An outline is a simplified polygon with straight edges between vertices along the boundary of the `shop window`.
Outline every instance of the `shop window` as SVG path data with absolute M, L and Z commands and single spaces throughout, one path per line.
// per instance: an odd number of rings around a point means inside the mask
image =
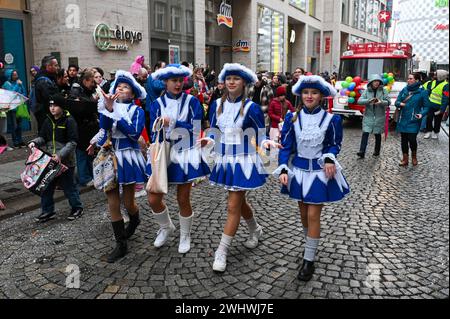
M 155 30 L 164 31 L 165 31 L 166 27 L 166 4 L 161 2 L 155 2 Z
M 171 28 L 172 32 L 179 33 L 181 32 L 181 8 L 179 7 L 172 6 L 171 9 Z
M 26 10 L 27 8 L 27 1 L 25 0 L 0 0 L 0 9 L 19 10 Z
M 306 12 L 306 1 L 308 0 L 289 0 L 289 4 L 305 12 Z

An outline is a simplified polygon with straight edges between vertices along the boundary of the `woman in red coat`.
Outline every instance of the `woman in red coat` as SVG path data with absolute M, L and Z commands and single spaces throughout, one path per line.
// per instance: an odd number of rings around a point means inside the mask
M 279 86 L 276 91 L 276 97 L 272 100 L 270 104 L 268 113 L 271 121 L 270 139 L 278 143 L 281 135 L 280 132 L 280 123 L 282 127 L 285 117 L 288 112 L 296 112 L 290 101 L 286 99 L 286 86 Z

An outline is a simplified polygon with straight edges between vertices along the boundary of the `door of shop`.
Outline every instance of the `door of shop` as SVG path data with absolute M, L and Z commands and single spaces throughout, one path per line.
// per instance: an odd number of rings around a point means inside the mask
M 24 30 L 23 21 L 19 19 L 0 18 L 0 60 L 4 65 L 4 71 L 11 69 L 17 70 L 19 77 L 23 82 L 28 94 L 28 86 L 25 84 L 28 83 L 27 74 L 26 58 L 24 40 Z M 31 122 L 22 120 L 22 126 L 23 130 L 31 130 Z M 7 80 L 2 72 L 0 83 L 0 87 Z M 9 127 L 7 131 L 10 131 Z

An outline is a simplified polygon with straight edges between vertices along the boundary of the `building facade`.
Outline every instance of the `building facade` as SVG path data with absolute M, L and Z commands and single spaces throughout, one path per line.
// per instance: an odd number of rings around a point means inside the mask
M 25 75 L 32 64 L 39 64 L 44 55 L 54 54 L 64 68 L 73 63 L 82 66 L 99 66 L 107 71 L 113 69 L 128 69 L 137 55 L 145 55 L 147 63 L 153 64 L 160 60 L 171 63 L 186 61 L 199 65 L 209 65 L 217 71 L 227 62 L 237 62 L 245 64 L 255 70 L 285 72 L 300 66 L 314 73 L 325 71 L 338 71 L 340 57 L 349 42 L 384 42 L 387 37 L 387 25 L 379 22 L 376 15 L 389 7 L 389 0 L 135 0 L 128 2 L 117 0 L 90 1 L 86 0 L 2 0 L 0 4 L 0 61 L 6 62 L 7 67 L 18 66 Z
M 395 9 L 399 19 L 393 27 L 395 41 L 400 41 L 412 43 L 413 51 L 416 55 L 416 62 L 433 61 L 437 64 L 437 68 L 449 70 L 449 0 L 426 0 L 420 1 L 404 0 L 400 0 Z

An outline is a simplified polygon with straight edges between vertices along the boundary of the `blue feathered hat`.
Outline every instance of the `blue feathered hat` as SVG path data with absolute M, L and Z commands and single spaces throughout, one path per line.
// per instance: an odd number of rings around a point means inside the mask
M 258 80 L 257 75 L 253 71 L 246 67 L 240 64 L 236 63 L 226 63 L 223 68 L 220 74 L 219 75 L 219 82 L 225 83 L 226 77 L 232 75 L 241 77 L 247 84 L 255 84 Z
M 292 89 L 292 93 L 298 96 L 300 96 L 303 89 L 310 88 L 319 90 L 325 97 L 332 96 L 334 97 L 337 93 L 336 89 L 329 83 L 325 81 L 322 77 L 315 75 L 310 76 L 301 76 L 297 83 L 296 83 Z
M 137 81 L 132 75 L 130 72 L 120 70 L 116 72 L 116 78 L 114 84 L 113 90 L 111 91 L 112 95 L 116 93 L 117 86 L 121 83 L 125 83 L 129 85 L 131 87 L 136 99 L 145 99 L 147 95 L 146 91 Z
M 173 78 L 189 77 L 192 76 L 193 72 L 188 68 L 182 65 L 178 64 L 171 64 L 166 66 L 166 68 L 160 69 L 151 75 L 154 80 L 159 80 L 164 81 Z

